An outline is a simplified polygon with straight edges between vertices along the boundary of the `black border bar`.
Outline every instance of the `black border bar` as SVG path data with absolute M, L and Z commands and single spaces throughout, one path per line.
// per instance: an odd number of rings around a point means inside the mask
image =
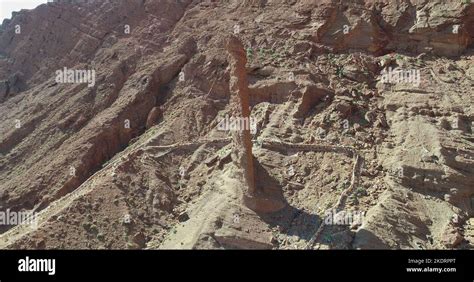
M 85 280 L 108 281 L 143 281 L 148 280 L 159 281 L 182 280 L 192 281 L 201 280 L 210 281 L 237 280 L 306 281 L 420 281 L 474 281 L 474 251 L 390 251 L 386 250 L 362 251 L 353 250 L 347 251 L 340 250 L 298 251 L 247 251 L 227 250 L 205 251 L 196 250 L 188 251 L 133 250 L 127 251 L 87 251 L 83 250 L 71 251 L 53 251 L 1 250 L 0 255 L 0 281 L 81 281 Z M 38 259 L 55 259 L 55 275 L 49 275 L 45 272 L 18 272 L 19 260 L 28 257 Z M 417 268 L 456 268 L 455 272 L 446 273 L 426 272 L 417 273 L 407 272 L 407 268 Z M 451 263 L 440 263 L 449 259 Z M 424 263 L 414 264 L 413 260 Z

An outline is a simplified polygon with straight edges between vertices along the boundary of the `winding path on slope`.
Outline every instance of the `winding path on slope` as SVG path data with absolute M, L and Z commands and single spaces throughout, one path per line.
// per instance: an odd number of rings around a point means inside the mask
M 36 214 L 37 225 L 17 225 L 6 232 L 0 235 L 0 249 L 6 248 L 24 236 L 34 231 L 65 209 L 77 199 L 93 191 L 96 177 L 100 177 L 105 175 L 108 168 L 113 168 L 117 161 L 110 163 L 102 169 L 93 175 L 72 192 L 53 202 L 43 210 Z M 267 139 L 262 139 L 261 144 L 262 148 L 278 151 L 287 149 L 301 151 L 328 152 L 332 152 L 345 154 L 354 158 L 354 163 L 350 186 L 340 196 L 334 208 L 339 211 L 344 204 L 345 200 L 352 191 L 356 187 L 360 173 L 362 159 L 353 147 L 337 145 L 305 144 L 285 142 Z M 207 203 L 197 207 L 196 213 L 198 214 L 197 220 L 193 220 L 188 223 L 182 228 L 178 229 L 179 234 L 190 232 L 190 225 L 197 227 L 194 235 L 177 236 L 187 242 L 186 246 L 195 241 L 197 232 L 203 228 L 211 221 L 209 215 L 219 210 L 221 210 L 227 205 L 219 204 L 229 202 L 229 198 L 238 199 L 236 191 L 225 189 L 214 195 L 204 195 L 202 199 L 206 199 Z M 159 156 L 163 156 L 177 149 L 191 149 L 195 147 L 210 144 L 217 144 L 221 145 L 230 143 L 232 138 L 218 138 L 220 139 L 201 140 L 194 142 L 185 142 L 162 146 L 147 146 L 144 148 L 149 148 L 165 152 Z M 324 221 L 309 242 L 307 248 L 311 248 L 317 240 L 324 228 Z M 176 244 L 164 243 L 162 247 L 166 248 Z M 230 187 L 233 185 L 221 185 L 226 187 Z M 136 149 L 126 154 L 132 154 Z

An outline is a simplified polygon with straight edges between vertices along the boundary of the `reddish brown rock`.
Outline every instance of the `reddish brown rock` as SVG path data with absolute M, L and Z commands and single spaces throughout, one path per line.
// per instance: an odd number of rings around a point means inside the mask
M 230 66 L 230 84 L 231 98 L 230 103 L 232 108 L 231 113 L 233 117 L 239 119 L 250 120 L 250 108 L 248 83 L 246 69 L 246 65 L 247 61 L 246 54 L 244 47 L 238 38 L 234 36 L 230 36 L 226 43 L 226 47 L 229 54 Z M 233 150 L 234 160 L 239 168 L 243 169 L 244 179 L 246 187 L 244 193 L 246 197 L 253 197 L 256 195 L 255 178 L 255 172 L 253 160 L 251 135 L 250 128 L 245 127 L 239 130 L 233 131 L 232 137 L 233 141 Z
M 161 109 L 159 107 L 155 107 L 149 112 L 146 123 L 146 128 L 148 129 L 152 127 L 157 124 L 160 119 L 161 119 L 163 114 Z
M 324 216 L 324 209 L 338 202 L 345 211 L 367 211 L 367 216 L 357 230 L 353 243 L 344 235 L 332 238 L 334 244 L 314 239 L 321 248 L 468 248 L 466 228 L 442 233 L 453 211 L 461 215 L 473 215 L 474 151 L 469 141 L 474 128 L 472 123 L 474 4 L 463 1 L 374 1 L 370 0 L 272 1 L 182 1 L 82 1 L 73 5 L 64 0 L 42 5 L 36 9 L 21 11 L 1 24 L 0 34 L 0 209 L 40 211 L 43 224 L 32 230 L 21 226 L 0 228 L 0 248 L 262 248 L 304 248 L 314 233 L 314 223 Z M 220 117 L 227 114 L 244 119 L 250 117 L 250 105 L 257 129 L 253 140 L 248 128 L 231 133 L 216 129 Z M 55 82 L 55 71 L 65 68 L 96 71 L 95 85 Z M 382 67 L 420 71 L 420 86 L 409 82 L 382 82 Z M 97 235 L 80 228 L 82 222 L 93 222 Z M 354 166 L 354 155 L 364 156 L 364 165 Z M 37 238 L 55 238 L 42 244 Z M 230 32 L 235 34 L 229 41 L 224 40 Z M 253 219 L 246 222 L 243 210 Z M 17 25 L 21 26 L 21 33 L 14 33 Z

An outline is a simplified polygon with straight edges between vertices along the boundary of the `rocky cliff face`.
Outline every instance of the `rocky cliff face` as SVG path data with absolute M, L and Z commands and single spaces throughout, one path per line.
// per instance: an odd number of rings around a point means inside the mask
M 0 248 L 413 248 L 472 248 L 474 243 L 473 99 L 474 79 L 474 5 L 467 1 L 355 1 L 262 1 L 198 1 L 124 0 L 81 3 L 59 1 L 18 13 L 0 27 L 0 211 L 29 211 L 37 214 L 38 225 L 0 226 Z M 363 214 L 359 222 L 352 217 Z

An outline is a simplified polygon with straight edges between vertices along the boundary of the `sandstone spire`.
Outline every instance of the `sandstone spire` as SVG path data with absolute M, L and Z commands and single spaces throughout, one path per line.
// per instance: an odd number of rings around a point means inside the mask
M 226 48 L 229 54 L 230 68 L 230 84 L 231 98 L 230 100 L 232 115 L 238 118 L 250 121 L 250 108 L 248 82 L 246 71 L 246 67 L 247 60 L 245 50 L 239 39 L 231 34 L 226 43 Z M 239 168 L 243 170 L 243 174 L 245 183 L 244 190 L 244 200 L 255 197 L 256 192 L 252 146 L 250 127 L 246 127 L 241 130 L 232 132 L 233 146 L 233 160 Z
M 243 201 L 246 206 L 255 211 L 260 212 L 270 212 L 278 210 L 282 208 L 286 205 L 284 201 L 275 195 L 270 195 L 258 189 L 255 174 L 255 165 L 252 150 L 252 139 L 249 125 L 242 130 L 232 131 L 232 138 L 233 142 L 232 149 L 232 159 L 237 168 L 237 173 L 241 175 L 241 181 L 243 185 Z M 247 59 L 244 47 L 240 40 L 236 36 L 232 35 L 227 39 L 226 48 L 229 54 L 230 72 L 230 88 L 231 96 L 230 100 L 231 114 L 236 118 L 241 118 L 250 124 L 250 101 L 246 68 Z

